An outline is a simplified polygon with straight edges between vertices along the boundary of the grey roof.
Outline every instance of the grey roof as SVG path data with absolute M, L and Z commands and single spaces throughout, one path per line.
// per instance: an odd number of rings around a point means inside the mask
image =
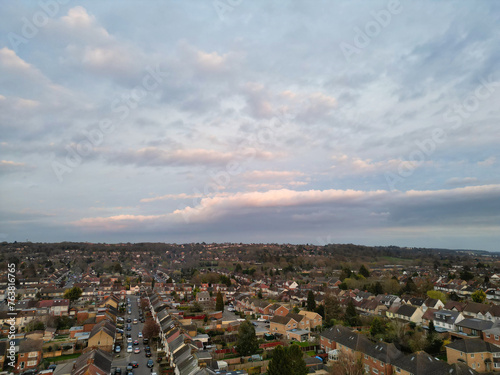
M 410 318 L 415 312 L 417 308 L 413 306 L 409 305 L 401 305 L 401 307 L 397 310 L 396 314 L 402 315 L 407 317 Z
M 407 356 L 403 356 L 398 358 L 393 361 L 393 365 L 411 373 L 414 375 L 441 375 L 448 374 L 450 367 L 447 363 L 436 359 L 424 352 L 418 352 Z
M 457 311 L 447 310 L 442 309 L 444 310 L 439 310 L 434 312 L 434 321 L 442 322 L 444 323 L 455 324 L 455 322 L 460 313 L 460 312 Z
M 446 345 L 446 347 L 466 353 L 474 353 L 487 352 L 496 353 L 500 352 L 500 347 L 498 347 L 493 344 L 486 342 L 481 339 L 461 339 L 463 340 L 458 340 Z
M 321 332 L 320 336 L 324 337 L 330 340 L 336 341 L 337 338 L 343 335 L 346 335 L 352 333 L 352 330 L 344 326 L 338 325 L 335 326 L 329 329 L 327 329 Z
M 92 350 L 81 355 L 75 362 L 74 369 L 71 373 L 73 375 L 84 374 L 92 361 L 95 366 L 102 370 L 105 374 L 109 374 L 111 370 L 112 360 L 112 355 L 100 349 L 92 349 Z
M 475 318 L 468 318 L 456 323 L 456 327 L 461 327 L 473 329 L 483 331 L 489 329 L 493 326 L 493 322 Z

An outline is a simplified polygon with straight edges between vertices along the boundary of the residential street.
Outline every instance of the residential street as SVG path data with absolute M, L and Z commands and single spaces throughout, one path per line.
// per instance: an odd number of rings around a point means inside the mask
M 143 339 L 138 337 L 138 333 L 142 331 L 144 324 L 139 321 L 137 324 L 131 323 L 132 327 L 132 331 L 127 331 L 124 328 L 124 334 L 131 332 L 132 338 L 133 341 L 138 340 L 140 345 L 133 345 L 134 350 L 138 346 L 141 350 L 139 354 L 131 353 L 127 353 L 127 346 L 126 339 L 122 346 L 121 353 L 115 355 L 112 365 L 112 368 L 119 367 L 122 369 L 122 374 L 126 374 L 125 369 L 128 364 L 134 361 L 138 362 L 139 366 L 133 369 L 134 375 L 144 375 L 149 374 L 152 372 L 157 372 L 156 354 L 156 350 L 151 350 L 152 356 L 148 358 L 145 354 Z M 137 296 L 130 296 L 132 309 L 131 307 L 132 314 L 129 318 L 133 319 L 139 319 L 139 307 L 137 303 Z M 147 367 L 147 362 L 150 358 L 153 360 L 155 365 L 153 369 Z M 125 320 L 128 318 L 128 314 L 125 315 Z M 125 328 L 128 325 L 125 321 Z

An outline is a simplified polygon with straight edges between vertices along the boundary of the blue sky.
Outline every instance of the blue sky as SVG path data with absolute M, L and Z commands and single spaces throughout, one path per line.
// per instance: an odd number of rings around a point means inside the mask
M 500 238 L 500 138 L 499 5 L 494 2 L 304 1 L 282 2 L 238 0 L 196 1 L 130 1 L 86 2 L 48 0 L 44 2 L 3 2 L 0 21 L 0 240 L 122 242 L 151 241 L 172 242 L 225 241 L 244 242 L 337 243 L 483 249 L 497 252 Z

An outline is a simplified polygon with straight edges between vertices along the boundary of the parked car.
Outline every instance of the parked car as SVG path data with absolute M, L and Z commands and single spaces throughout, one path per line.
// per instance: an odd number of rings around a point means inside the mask
M 134 319 L 133 322 L 133 324 L 138 324 L 138 319 Z
M 132 343 L 133 341 L 131 337 L 127 337 L 127 343 Z
M 132 353 L 133 349 L 132 345 L 129 345 L 127 348 L 127 353 Z
M 116 367 L 114 373 L 116 375 L 121 375 L 122 373 L 122 371 L 120 367 Z
M 142 338 L 143 336 L 142 332 L 140 331 L 138 334 L 138 338 Z
M 132 361 L 134 362 L 131 362 L 128 364 L 134 368 L 137 368 L 139 365 L 137 361 Z
M 150 368 L 152 368 L 154 365 L 154 363 L 152 359 L 149 359 L 147 363 L 147 367 Z
M 120 353 L 121 352 L 121 348 L 118 344 L 115 348 L 115 353 Z
M 144 338 L 143 340 L 143 344 L 146 345 L 147 345 L 149 341 L 148 338 Z
M 151 357 L 152 355 L 150 351 L 145 351 L 145 357 Z

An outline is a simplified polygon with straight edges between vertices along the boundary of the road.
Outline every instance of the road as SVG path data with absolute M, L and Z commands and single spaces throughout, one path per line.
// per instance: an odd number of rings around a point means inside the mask
M 138 333 L 142 331 L 144 324 L 139 321 L 138 324 L 131 323 L 132 327 L 132 331 L 126 331 L 125 327 L 127 326 L 126 320 L 129 314 L 126 314 L 124 332 L 131 332 L 132 339 L 133 341 L 138 340 L 141 352 L 137 354 L 133 353 L 128 353 L 126 351 L 128 344 L 124 343 L 119 357 L 115 354 L 112 365 L 112 368 L 117 367 L 122 367 L 122 374 L 126 375 L 125 368 L 130 362 L 134 361 L 138 362 L 139 366 L 133 370 L 134 375 L 144 375 L 149 374 L 152 372 L 158 372 L 156 360 L 156 351 L 151 349 L 152 357 L 148 358 L 145 355 L 144 346 L 141 339 L 138 338 Z M 133 319 L 139 319 L 139 310 L 140 308 L 136 301 L 137 301 L 138 296 L 131 295 L 130 297 L 132 306 L 131 310 L 132 314 L 129 318 Z M 154 369 L 147 368 L 147 361 L 151 358 L 154 362 Z M 134 350 L 137 346 L 133 346 Z

